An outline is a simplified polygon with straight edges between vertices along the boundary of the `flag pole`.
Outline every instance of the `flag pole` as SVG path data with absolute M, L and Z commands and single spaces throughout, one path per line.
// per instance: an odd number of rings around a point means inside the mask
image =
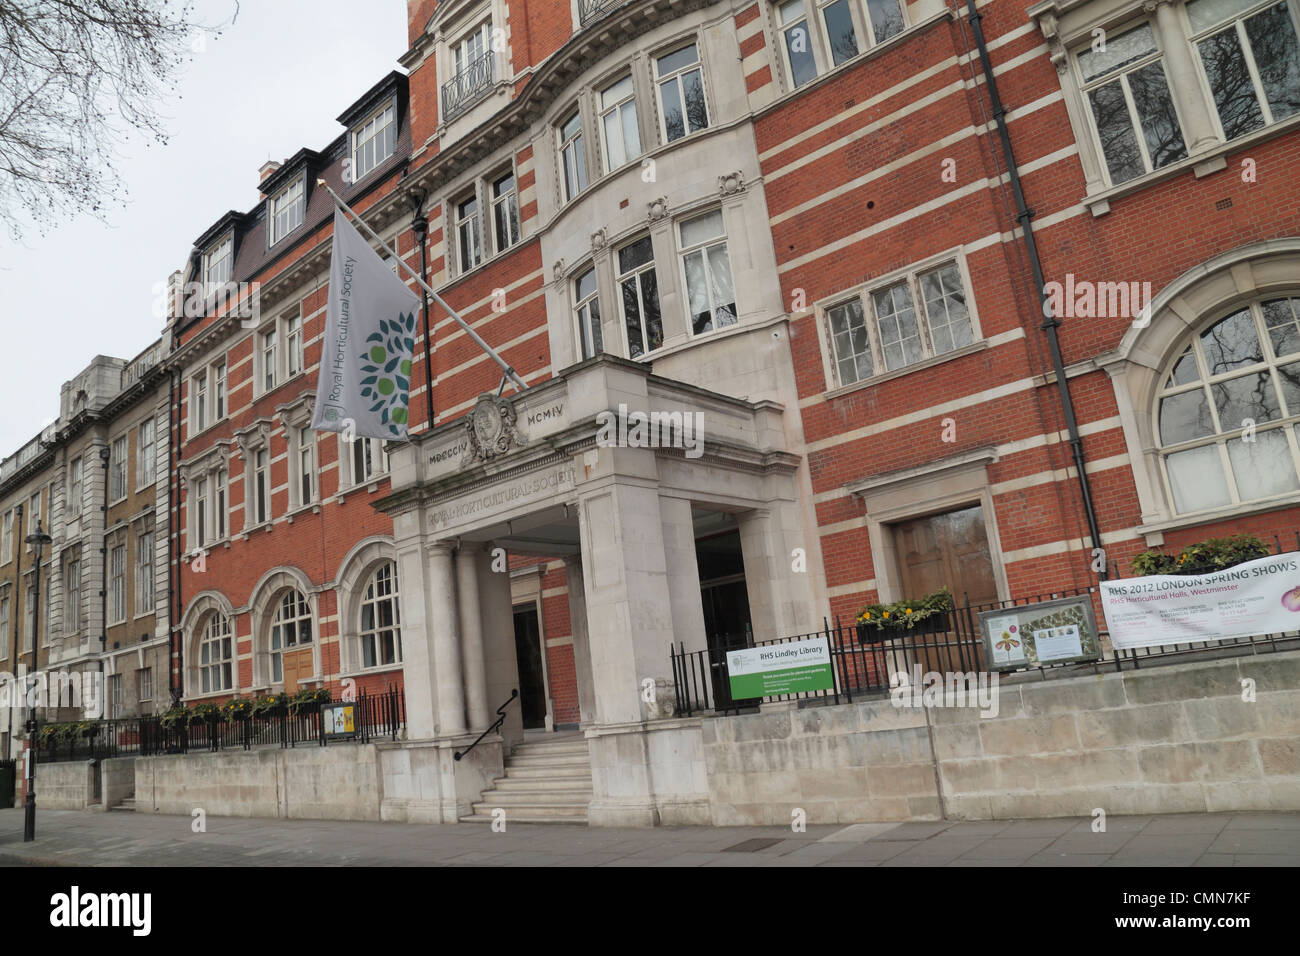
M 435 302 L 442 306 L 471 339 L 494 360 L 503 371 L 504 378 L 513 382 L 520 391 L 524 391 L 527 387 L 514 369 L 465 322 L 459 314 L 411 267 L 352 209 L 338 195 L 322 178 L 315 183 L 327 191 L 337 206 L 347 214 L 365 230 L 419 285 Z M 429 343 L 426 339 L 426 363 L 429 363 Z M 434 424 L 430 421 L 429 428 Z

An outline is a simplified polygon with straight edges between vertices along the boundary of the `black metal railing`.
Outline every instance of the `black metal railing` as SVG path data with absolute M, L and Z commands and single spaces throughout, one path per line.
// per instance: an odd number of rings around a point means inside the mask
M 1101 654 L 1097 661 L 1036 662 L 1020 667 L 1016 671 L 1048 672 L 1069 668 L 1139 668 L 1143 662 L 1189 655 L 1252 653 L 1300 648 L 1300 631 L 1194 642 L 1137 649 L 1113 649 L 1100 604 L 1100 589 L 1093 586 L 996 602 L 975 604 L 965 600 L 951 611 L 907 629 L 894 631 L 825 622 L 822 631 L 759 642 L 715 637 L 706 650 L 687 651 L 683 645 L 670 649 L 678 717 L 710 712 L 737 713 L 767 701 L 822 699 L 851 701 L 856 697 L 889 695 L 891 676 L 920 664 L 923 671 L 970 673 L 989 670 L 980 622 L 980 613 L 1090 594 L 1101 640 Z M 743 701 L 731 700 L 726 651 L 819 638 L 827 639 L 833 665 L 834 689 Z
M 602 18 L 614 9 L 627 4 L 631 0 L 579 0 L 579 16 L 581 26 L 585 27 Z
M 494 67 L 494 51 L 489 49 L 472 59 L 441 88 L 442 119 L 444 123 L 449 121 L 472 106 L 491 88 L 495 74 Z
M 453 756 L 455 761 L 459 761 L 470 752 L 485 738 L 490 734 L 500 729 L 506 718 L 505 710 L 519 695 L 518 689 L 512 689 L 511 696 L 496 709 L 498 717 L 469 747 L 462 751 L 455 752 Z
M 308 744 L 326 746 L 328 742 L 365 742 L 386 737 L 395 741 L 406 724 L 403 691 L 391 686 L 377 695 L 364 692 L 357 695 L 355 733 L 348 738 L 326 737 L 321 709 L 329 704 L 312 704 L 295 713 L 283 712 L 254 715 L 240 721 L 215 717 L 164 723 L 160 715 L 95 721 L 74 732 L 41 738 L 38 743 L 38 764 L 74 760 L 93 760 L 132 756 L 144 756 L 272 747 L 290 748 Z

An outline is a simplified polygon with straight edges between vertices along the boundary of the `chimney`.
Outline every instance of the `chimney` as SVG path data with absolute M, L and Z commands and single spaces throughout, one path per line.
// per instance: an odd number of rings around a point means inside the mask
M 269 160 L 259 168 L 259 185 L 280 168 L 282 164 L 277 161 Z M 265 198 L 265 193 L 261 193 L 259 198 Z

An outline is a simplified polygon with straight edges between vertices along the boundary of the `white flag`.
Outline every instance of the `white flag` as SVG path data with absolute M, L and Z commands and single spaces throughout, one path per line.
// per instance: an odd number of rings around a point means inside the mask
M 347 219 L 343 211 L 336 206 L 325 333 L 312 428 L 380 439 L 406 439 L 408 426 L 410 381 L 419 297 L 398 278 Z

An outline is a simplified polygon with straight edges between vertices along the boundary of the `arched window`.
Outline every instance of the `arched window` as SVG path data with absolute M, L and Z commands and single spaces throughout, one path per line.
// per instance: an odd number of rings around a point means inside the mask
M 1164 469 L 1176 511 L 1185 514 L 1280 496 L 1300 489 L 1297 466 L 1300 461 L 1300 447 L 1295 429 L 1300 422 L 1300 296 L 1261 298 L 1240 307 L 1193 337 L 1165 374 L 1157 402 L 1157 433 Z
M 312 637 L 312 622 L 310 608 L 304 596 L 297 589 L 289 589 L 281 595 L 273 620 L 270 639 L 271 677 L 273 682 L 283 682 L 283 650 L 311 643 Z
M 228 618 L 220 612 L 213 612 L 206 618 L 201 631 L 199 650 L 199 668 L 201 692 L 206 694 L 229 690 L 233 687 L 233 643 L 231 626 Z
M 360 637 L 363 666 L 367 668 L 395 664 L 402 661 L 396 564 L 387 562 L 378 567 L 367 584 L 361 604 Z

